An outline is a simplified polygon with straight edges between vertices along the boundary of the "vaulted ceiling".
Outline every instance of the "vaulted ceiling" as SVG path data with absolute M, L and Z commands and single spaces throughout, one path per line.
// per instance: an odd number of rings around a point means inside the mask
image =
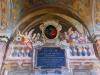
M 90 30 L 90 33 L 93 28 L 93 25 L 95 25 L 99 23 L 100 21 L 100 0 L 58 0 L 60 1 L 56 0 L 0 0 L 2 10 L 1 8 L 1 14 L 0 14 L 2 17 L 0 19 L 0 23 L 2 27 L 2 29 L 0 29 L 0 32 L 5 32 L 10 34 L 16 26 L 20 21 L 26 18 L 26 16 L 27 16 L 35 12 L 36 11 L 44 9 L 48 11 L 50 11 L 50 13 L 48 14 L 58 12 L 64 14 L 65 14 L 70 17 L 75 19 L 76 20 L 77 20 L 83 24 L 87 26 L 86 27 Z M 29 18 L 31 19 L 24 23 L 23 24 L 23 25 L 28 23 L 33 20 L 37 17 L 38 17 L 39 19 L 39 15 L 42 15 L 44 14 L 40 14 L 37 16 L 33 17 L 35 18 Z M 38 11 L 37 13 L 39 13 Z M 40 13 L 42 13 L 41 11 Z
M 29 13 L 34 11 L 38 9 L 49 7 L 59 7 L 60 8 L 69 10 L 76 14 L 78 15 L 76 16 L 79 16 L 86 24 L 90 24 L 89 23 L 91 20 L 92 4 L 91 0 L 85 0 L 87 1 L 81 0 L 60 0 L 62 1 L 54 0 L 12 0 L 12 10 L 11 8 L 12 15 L 14 19 L 20 19 L 25 16 L 29 14 Z M 56 10 L 58 10 L 57 8 Z

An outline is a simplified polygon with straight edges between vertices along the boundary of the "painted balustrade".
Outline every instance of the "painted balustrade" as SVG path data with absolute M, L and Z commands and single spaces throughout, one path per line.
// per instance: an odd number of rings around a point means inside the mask
M 92 43 L 88 43 L 86 44 L 77 44 L 73 46 L 69 46 L 68 51 L 66 51 L 70 54 L 69 58 L 73 58 L 78 59 L 78 58 L 82 59 L 95 58 L 96 58 L 94 50 L 93 45 Z

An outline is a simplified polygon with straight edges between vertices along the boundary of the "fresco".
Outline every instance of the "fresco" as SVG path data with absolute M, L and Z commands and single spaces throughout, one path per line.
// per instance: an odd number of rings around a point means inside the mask
M 53 6 L 55 5 L 56 6 L 60 5 L 58 6 L 62 7 L 66 6 L 64 7 L 67 8 L 71 9 L 71 10 L 76 12 L 84 21 L 85 22 L 87 23 L 90 22 L 90 18 L 91 14 L 89 13 L 91 12 L 90 9 L 91 11 L 90 6 L 90 0 L 85 0 L 87 1 L 81 0 L 64 0 L 60 1 L 54 0 L 12 0 L 13 6 L 11 10 L 12 10 L 12 13 L 14 17 L 14 19 L 18 17 L 20 13 L 20 16 L 22 16 L 34 8 L 34 9 L 40 7 L 45 5 L 43 4 Z
M 96 0 L 96 23 L 99 24 L 100 24 L 100 0 Z
M 96 21 L 95 27 L 95 31 L 94 29 L 95 33 L 100 34 L 100 0 L 96 0 L 96 6 L 95 19 L 95 23 Z
M 0 21 L 0 33 L 2 33 L 4 31 L 6 31 L 6 35 L 14 33 L 13 32 L 13 30 L 20 21 L 21 20 L 35 9 L 39 7 L 45 6 L 48 5 L 48 6 L 61 7 L 66 9 L 70 9 L 72 12 L 73 13 L 77 14 L 87 26 L 91 24 L 89 23 L 93 23 L 92 22 L 91 18 L 92 14 L 91 10 L 92 11 L 91 7 L 92 7 L 90 3 L 91 0 L 60 0 L 62 1 L 54 0 L 0 0 Z M 13 61 L 16 66 L 16 62 L 17 60 L 17 64 L 19 68 L 21 68 L 25 67 L 25 69 L 28 67 L 30 67 L 26 65 L 32 64 L 33 69 L 35 65 L 35 50 L 40 49 L 42 45 L 43 46 L 49 46 L 48 43 L 52 46 L 53 45 L 51 39 L 49 43 L 47 39 L 45 39 L 43 34 L 33 32 L 35 31 L 33 30 L 29 30 L 31 31 L 27 31 L 25 34 L 20 32 L 20 35 L 15 37 L 13 41 L 12 40 L 12 37 L 11 40 L 12 41 L 9 46 L 6 58 L 5 57 L 4 61 L 7 60 L 7 64 L 4 64 L 5 70 L 6 70 L 7 65 L 11 65 L 12 67 L 16 67 L 14 66 L 12 66 L 13 64 L 9 62 L 11 61 L 10 60 L 14 60 Z M 55 42 L 53 47 L 61 47 L 62 49 L 65 48 L 65 50 L 68 56 L 70 56 L 66 59 L 76 60 L 81 58 L 80 63 L 78 62 L 69 61 L 71 62 L 67 61 L 69 68 L 70 66 L 69 64 L 71 64 L 74 63 L 74 65 L 76 64 L 75 68 L 76 67 L 78 63 L 79 65 L 77 66 L 81 66 L 85 67 L 84 65 L 91 65 L 89 66 L 93 65 L 96 60 L 96 59 L 93 47 L 92 42 L 90 42 L 89 37 L 84 34 L 82 34 L 76 30 L 72 28 L 69 29 L 65 29 L 69 31 L 67 32 L 62 32 L 58 39 L 53 42 Z M 97 7 L 96 18 L 97 29 L 99 25 L 100 27 L 99 9 L 100 11 L 100 0 L 97 0 L 97 4 L 96 9 Z M 5 49 L 4 49 L 6 45 L 5 43 L 0 42 L 0 63 L 0 68 L 2 64 L 2 59 Z M 72 25 L 76 24 L 72 18 L 71 21 L 68 21 L 72 23 Z M 84 57 L 91 59 L 92 60 L 88 60 L 84 61 Z M 54 35 L 55 31 L 54 29 L 54 32 L 50 35 Z M 99 43 L 97 43 L 98 48 L 99 50 Z M 82 75 L 86 75 L 83 71 Z M 80 26 L 76 26 L 77 29 Z M 74 73 L 77 74 L 81 74 L 79 73 Z M 51 52 L 52 53 L 53 53 L 52 49 Z M 52 67 L 51 63 L 49 66 L 51 65 L 51 67 Z M 75 67 L 73 66 L 73 67 L 71 70 Z M 77 68 L 81 68 L 83 67 L 79 67 Z M 8 61 L 7 59 L 9 58 L 9 60 Z M 83 29 L 81 28 L 80 28 L 81 30 Z M 68 20 L 70 19 L 69 17 Z M 12 74 L 7 74 L 10 75 Z M 70 16 L 69 14 L 68 16 Z M 28 22 L 30 22 L 29 20 Z M 3 40 L 5 40 L 4 38 Z M 47 40 L 47 42 L 45 41 Z M 47 53 L 49 53 L 48 51 Z M 43 55 L 45 55 L 44 53 Z M 7 70 L 9 70 L 8 68 Z M 51 75 L 50 73 L 49 75 Z M 71 75 L 70 73 L 69 75 Z M 1 34 L 0 35 L 1 37 Z M 10 36 L 11 38 L 11 35 Z M 28 61 L 29 60 L 31 61 Z M 59 74 L 59 71 L 58 72 Z
M 7 5 L 7 0 L 0 0 L 0 33 L 2 31 L 7 27 L 8 23 L 7 15 L 8 11 L 6 10 L 8 10 Z
M 81 0 L 60 0 L 62 1 L 54 0 L 0 0 L 1 1 L 3 2 L 0 2 L 2 5 L 2 7 L 1 6 L 0 8 L 2 8 L 2 14 L 1 12 L 0 15 L 1 16 L 3 17 L 0 17 L 0 26 L 1 26 L 0 32 L 2 32 L 6 33 L 8 37 L 10 37 L 12 33 L 14 28 L 15 28 L 16 24 L 20 22 L 19 21 L 29 13 L 33 11 L 32 10 L 36 9 L 36 8 L 48 5 L 58 7 L 62 7 L 63 9 L 63 7 L 67 9 L 69 9 L 80 17 L 85 24 L 87 24 L 87 26 L 90 25 L 91 21 L 92 21 L 91 18 L 91 7 L 90 3 L 91 3 L 90 1 L 92 0 L 85 0 L 87 1 Z
M 85 0 L 87 1 L 81 0 L 73 0 L 73 10 L 77 12 L 77 13 L 86 24 L 89 24 L 91 21 L 91 9 L 90 0 Z
M 11 18 L 13 22 L 14 20 L 14 22 L 18 20 L 18 19 L 21 15 L 22 4 L 22 0 L 12 0 L 11 5 L 12 3 L 11 7 L 10 11 L 11 9 Z

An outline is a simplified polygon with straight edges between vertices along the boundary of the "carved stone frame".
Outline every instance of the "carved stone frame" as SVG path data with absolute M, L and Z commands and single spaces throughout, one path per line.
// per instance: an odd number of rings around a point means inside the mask
M 53 20 L 48 20 L 50 21 L 46 21 L 42 23 L 44 24 L 40 25 L 40 30 L 41 28 L 42 34 L 43 36 L 45 41 L 48 42 L 46 41 L 51 42 L 52 42 L 58 38 L 59 34 L 59 33 L 62 29 L 62 27 L 57 21 Z M 57 36 L 53 39 L 51 39 L 47 38 L 44 32 L 47 26 L 49 26 L 50 25 L 54 26 L 57 30 Z

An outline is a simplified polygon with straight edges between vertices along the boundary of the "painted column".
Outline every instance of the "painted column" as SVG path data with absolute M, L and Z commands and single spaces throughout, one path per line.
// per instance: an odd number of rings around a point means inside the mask
M 1 66 L 2 68 L 3 59 L 5 51 L 6 46 L 6 42 L 4 42 L 0 41 L 0 72 L 2 72 Z

